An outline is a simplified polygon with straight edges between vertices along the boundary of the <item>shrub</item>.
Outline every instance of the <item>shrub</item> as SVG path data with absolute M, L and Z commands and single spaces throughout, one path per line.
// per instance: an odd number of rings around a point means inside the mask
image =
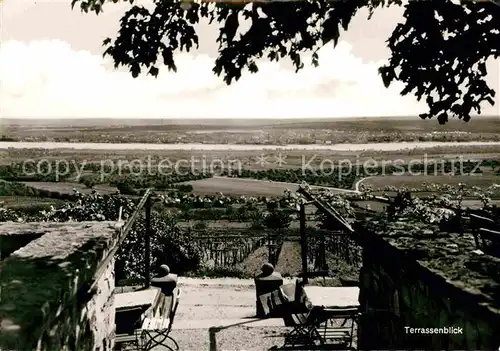
M 80 180 L 80 183 L 84 184 L 86 187 L 91 189 L 92 188 L 99 183 L 98 178 L 97 176 L 93 175 L 85 175 L 87 176 L 83 176 Z
M 176 189 L 181 192 L 188 193 L 193 191 L 193 186 L 190 184 L 181 184 L 177 186 L 176 185 Z
M 275 210 L 272 211 L 264 217 L 264 223 L 267 228 L 279 231 L 283 230 L 289 227 L 292 221 L 292 218 L 289 212 L 284 210 Z
M 152 228 L 151 245 L 151 267 L 153 268 L 162 264 L 167 264 L 175 274 L 185 274 L 188 272 L 197 270 L 200 264 L 201 252 L 194 241 L 191 239 L 190 234 L 180 230 L 174 218 L 167 215 L 160 216 L 156 214 L 152 217 L 151 230 Z M 144 218 L 142 218 L 135 223 L 133 230 L 128 235 L 124 243 L 118 252 L 116 263 L 116 280 L 131 279 L 139 279 L 143 276 L 144 268 L 144 234 L 146 229 Z
M 39 196 L 39 191 L 32 187 L 26 185 L 22 183 L 14 182 L 9 182 L 0 180 L 0 196 Z
M 14 221 L 18 221 L 19 218 L 18 213 L 15 212 L 15 211 L 1 207 L 0 208 L 0 222 Z
M 127 195 L 136 195 L 136 191 L 130 183 L 125 180 L 121 181 L 119 181 L 115 183 L 114 184 L 119 192 L 122 194 Z

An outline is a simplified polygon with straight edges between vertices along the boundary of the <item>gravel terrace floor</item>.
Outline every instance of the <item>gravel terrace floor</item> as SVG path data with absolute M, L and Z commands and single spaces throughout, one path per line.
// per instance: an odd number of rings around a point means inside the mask
M 255 289 L 253 280 L 228 278 L 213 279 L 179 278 L 179 286 L 183 291 L 171 335 L 178 343 L 181 351 L 259 351 L 268 350 L 274 346 L 282 346 L 284 342 L 283 334 L 289 329 L 284 326 L 282 319 L 267 319 L 259 320 L 255 319 Z M 167 350 L 167 348 L 157 347 L 155 351 Z M 290 282 L 285 279 L 285 283 Z

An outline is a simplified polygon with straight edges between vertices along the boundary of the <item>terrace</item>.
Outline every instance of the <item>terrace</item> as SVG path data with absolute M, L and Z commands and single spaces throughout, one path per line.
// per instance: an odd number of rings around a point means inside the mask
M 447 232 L 435 225 L 402 219 L 391 221 L 379 218 L 367 210 L 371 217 L 352 225 L 343 219 L 332 207 L 305 188 L 298 191 L 313 205 L 337 222 L 346 234 L 362 247 L 362 270 L 359 283 L 360 318 L 357 345 L 361 349 L 498 349 L 500 341 L 495 325 L 500 325 L 499 278 L 500 259 L 477 248 L 474 233 L 468 229 L 461 233 Z M 44 350 L 63 349 L 71 344 L 86 350 L 108 349 L 113 347 L 114 303 L 113 256 L 140 211 L 146 208 L 144 288 L 150 289 L 150 246 L 152 193 L 148 191 L 125 226 L 116 232 L 115 223 L 104 222 L 5 224 L 0 228 L 4 260 L 0 263 L 2 284 L 0 348 L 23 350 Z M 255 319 L 255 287 L 252 280 L 232 279 L 194 279 L 181 277 L 178 282 L 183 294 L 172 333 L 182 350 L 269 349 L 284 342 L 283 335 L 287 330 L 282 319 Z M 303 280 L 313 283 L 307 263 L 307 235 L 305 223 L 305 203 L 300 208 L 301 223 L 297 239 L 301 245 Z M 441 328 L 449 326 L 462 328 L 464 334 L 448 334 L 428 335 L 407 333 L 406 328 Z M 358 297 L 350 291 L 350 296 L 334 295 L 329 296 L 332 304 Z M 76 328 L 76 318 L 81 312 L 86 310 L 84 321 L 86 328 Z M 93 345 L 83 343 L 92 334 Z M 25 238 L 24 242 L 13 240 L 14 235 Z M 428 315 L 440 316 L 430 322 Z M 58 284 L 40 284 L 54 281 Z

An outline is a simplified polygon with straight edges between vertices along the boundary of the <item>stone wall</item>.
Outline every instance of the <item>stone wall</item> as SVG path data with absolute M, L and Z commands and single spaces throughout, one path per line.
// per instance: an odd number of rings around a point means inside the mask
M 114 295 L 115 282 L 114 271 L 114 258 L 107 265 L 106 270 L 99 280 L 97 284 L 96 294 L 92 298 L 87 304 L 82 314 L 82 318 L 90 321 L 90 331 L 95 341 L 95 346 L 88 349 L 90 350 L 101 351 L 112 350 L 114 345 L 115 327 L 115 318 Z
M 0 234 L 23 232 L 44 232 L 41 236 L 13 253 L 0 263 L 0 281 L 2 290 L 0 296 L 0 350 L 31 351 L 63 351 L 67 350 L 98 351 L 112 350 L 114 343 L 114 260 L 108 263 L 104 272 L 98 280 L 95 289 L 89 289 L 97 268 L 114 242 L 114 222 L 80 222 L 78 223 L 44 223 L 4 224 L 0 225 Z
M 30 242 L 41 237 L 44 233 L 36 232 L 17 232 L 13 234 L 7 232 L 3 232 L 0 236 L 0 262 L 6 258 L 11 254 L 17 250 L 25 246 Z
M 440 232 L 436 227 L 418 223 L 370 221 L 358 225 L 356 229 L 363 248 L 363 266 L 360 276 L 360 295 L 361 313 L 359 329 L 359 347 L 364 350 L 403 349 L 477 350 L 498 350 L 500 345 L 500 259 L 475 252 L 473 235 Z M 417 328 L 429 328 L 424 331 Z

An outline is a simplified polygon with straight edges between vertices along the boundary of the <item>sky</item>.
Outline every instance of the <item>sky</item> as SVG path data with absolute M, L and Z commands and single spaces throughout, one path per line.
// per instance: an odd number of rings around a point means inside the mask
M 354 19 L 349 30 L 342 34 L 340 44 L 334 49 L 332 44 L 320 50 L 320 67 L 308 66 L 297 74 L 290 64 L 262 62 L 259 73 L 244 75 L 239 81 L 228 86 L 211 72 L 217 53 L 216 37 L 219 29 L 206 23 L 199 24 L 200 48 L 190 53 L 181 53 L 176 56 L 177 74 L 161 68 L 157 79 L 144 75 L 134 79 L 125 69 L 115 70 L 109 58 L 103 58 L 101 44 L 104 38 L 116 36 L 120 18 L 131 5 L 127 3 L 106 4 L 101 15 L 79 13 L 79 9 L 71 10 L 70 0 L 4 0 L 1 5 L 0 58 L 0 116 L 20 118 L 216 118 L 284 118 L 378 116 L 413 116 L 426 111 L 426 104 L 417 102 L 414 96 L 400 96 L 401 85 L 395 84 L 388 89 L 384 87 L 376 69 L 387 60 L 389 54 L 385 43 L 397 22 L 402 20 L 401 8 L 393 7 L 379 10 L 369 22 L 367 12 L 360 12 Z M 500 75 L 499 62 L 490 61 L 488 66 L 490 86 L 497 90 L 497 104 L 493 107 L 485 106 L 484 115 L 500 115 Z

